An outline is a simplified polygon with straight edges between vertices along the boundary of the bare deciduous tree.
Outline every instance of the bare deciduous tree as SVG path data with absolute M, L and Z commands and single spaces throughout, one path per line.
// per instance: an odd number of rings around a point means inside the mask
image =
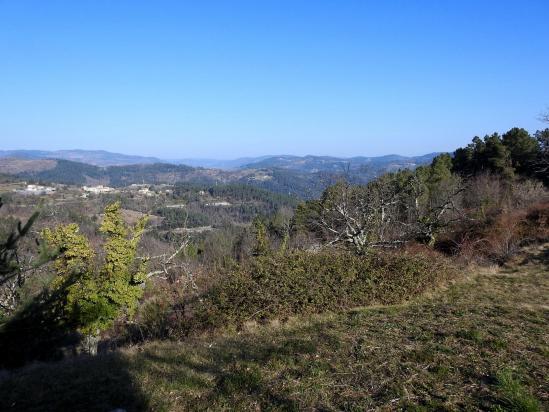
M 175 283 L 182 280 L 195 291 L 198 290 L 195 280 L 191 264 L 187 258 L 186 252 L 188 247 L 191 243 L 191 238 L 190 233 L 187 228 L 187 218 L 183 227 L 178 229 L 178 235 L 175 240 L 171 242 L 169 251 L 155 256 L 143 256 L 139 258 L 150 263 L 153 268 L 146 276 L 147 278 L 158 277 L 171 283 Z
M 542 112 L 539 116 L 539 120 L 545 123 L 549 123 L 549 108 L 544 112 Z
M 345 182 L 341 182 L 327 189 L 320 200 L 318 214 L 313 223 L 321 232 L 329 245 L 344 245 L 352 248 L 358 253 L 362 253 L 371 247 L 394 246 L 402 241 L 392 236 L 392 227 L 403 204 L 402 193 L 390 184 L 382 183 L 377 181 L 365 186 L 353 185 Z
M 175 249 L 170 252 L 154 256 L 147 256 L 142 259 L 149 261 L 157 262 L 160 269 L 154 270 L 148 273 L 147 277 L 159 276 L 168 281 L 174 282 L 178 274 L 177 271 L 185 270 L 189 266 L 177 259 L 183 254 L 184 250 L 190 243 L 190 238 L 187 234 L 179 243 L 179 244 Z
M 310 221 L 311 226 L 323 237 L 327 245 L 341 245 L 352 249 L 359 253 L 363 253 L 371 248 L 388 247 L 397 247 L 412 239 L 419 240 L 430 245 L 434 243 L 436 234 L 445 227 L 461 217 L 459 210 L 459 200 L 462 189 L 459 182 L 441 193 L 437 190 L 437 196 L 428 197 L 427 188 L 415 173 L 397 173 L 385 175 L 366 185 L 353 185 L 341 182 L 327 189 L 320 200 L 316 203 L 314 216 Z

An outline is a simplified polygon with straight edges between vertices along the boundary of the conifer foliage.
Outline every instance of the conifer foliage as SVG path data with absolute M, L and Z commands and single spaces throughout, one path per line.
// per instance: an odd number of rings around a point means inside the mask
M 24 225 L 19 221 L 17 225 L 17 230 L 10 233 L 6 239 L 0 240 L 0 285 L 12 277 L 18 274 L 17 253 L 17 248 L 19 240 L 27 234 L 40 213 L 35 212 Z M 0 208 L 3 206 L 2 200 L 0 197 Z
M 52 246 L 58 248 L 60 253 L 54 264 L 56 275 L 52 285 L 54 289 L 62 290 L 65 297 L 62 312 L 67 322 L 84 335 L 95 336 L 101 331 L 111 326 L 114 320 L 124 314 L 131 316 L 135 310 L 142 291 L 141 285 L 145 280 L 143 260 L 137 263 L 136 254 L 137 248 L 148 219 L 142 218 L 131 228 L 125 223 L 121 215 L 120 202 L 106 206 L 104 218 L 100 231 L 106 238 L 104 245 L 104 263 L 98 267 L 93 263 L 95 254 L 87 238 L 79 232 L 79 227 L 75 224 L 57 227 L 53 230 L 47 229 L 43 231 L 43 237 Z

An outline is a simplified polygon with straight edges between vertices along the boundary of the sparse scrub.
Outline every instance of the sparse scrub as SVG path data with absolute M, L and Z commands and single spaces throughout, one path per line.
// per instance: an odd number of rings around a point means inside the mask
M 526 208 L 503 211 L 479 223 L 448 234 L 446 239 L 436 246 L 442 250 L 447 250 L 466 263 L 489 263 L 503 264 L 520 251 L 521 247 L 533 243 L 545 242 L 549 237 L 549 203 L 540 202 Z
M 523 241 L 525 241 L 523 226 L 525 216 L 525 212 L 508 212 L 498 216 L 485 232 L 485 242 L 480 242 L 480 250 L 484 252 L 489 259 L 499 264 L 503 263 L 518 252 Z
M 549 201 L 534 203 L 527 210 L 525 225 L 525 230 L 530 238 L 538 242 L 545 242 L 549 240 Z

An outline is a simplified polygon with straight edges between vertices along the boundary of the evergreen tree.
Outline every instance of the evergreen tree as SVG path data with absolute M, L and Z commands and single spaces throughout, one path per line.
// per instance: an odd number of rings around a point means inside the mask
M 449 154 L 445 153 L 438 156 L 434 158 L 429 168 L 429 183 L 434 187 L 439 185 L 443 182 L 446 181 L 452 177 L 452 159 Z
M 454 156 L 452 160 L 452 171 L 459 174 L 463 176 L 468 176 L 474 173 L 473 162 L 473 158 L 474 150 L 470 145 L 464 148 L 459 148 L 454 152 Z
M 511 129 L 502 136 L 502 142 L 508 150 L 511 158 L 512 165 L 516 172 L 520 174 L 529 176 L 533 175 L 533 167 L 538 156 L 539 150 L 538 142 L 525 129 L 516 127 Z
M 544 153 L 544 149 L 547 145 L 547 132 L 538 131 L 533 138 L 524 128 L 512 128 L 501 137 L 496 133 L 485 136 L 483 140 L 476 136 L 468 146 L 456 150 L 452 159 L 452 172 L 466 177 L 488 172 L 499 175 L 505 179 L 511 179 L 515 174 L 530 177 L 535 177 L 547 183 L 546 173 L 549 169 L 547 157 Z
M 255 233 L 255 237 L 256 243 L 253 250 L 253 256 L 260 256 L 267 255 L 270 250 L 269 244 L 267 236 L 267 229 L 265 225 L 259 217 L 253 220 L 253 225 Z
M 487 170 L 493 173 L 501 175 L 506 179 L 512 178 L 514 174 L 514 170 L 511 161 L 511 157 L 509 151 L 500 138 L 499 134 L 495 133 L 485 137 L 484 142 L 485 146 L 483 159 Z
M 486 141 L 489 136 L 485 136 L 484 140 L 477 136 L 475 136 L 472 141 L 470 145 L 472 152 L 471 167 L 474 174 L 480 173 L 486 170 Z
M 115 319 L 124 314 L 131 316 L 134 312 L 142 292 L 141 285 L 145 281 L 143 261 L 137 262 L 136 255 L 138 243 L 143 233 L 147 218 L 140 219 L 132 229 L 122 219 L 119 202 L 106 206 L 104 219 L 100 229 L 106 238 L 104 245 L 105 256 L 103 265 L 98 270 L 93 263 L 94 253 L 87 239 L 78 232 L 78 226 L 74 224 L 60 226 L 53 230 L 47 229 L 43 230 L 43 237 L 52 246 L 56 247 L 60 253 L 55 262 L 56 277 L 52 285 L 54 293 L 65 298 L 59 304 L 63 306 L 62 311 L 65 322 L 85 336 L 88 351 L 93 352 L 99 332 L 111 326 Z

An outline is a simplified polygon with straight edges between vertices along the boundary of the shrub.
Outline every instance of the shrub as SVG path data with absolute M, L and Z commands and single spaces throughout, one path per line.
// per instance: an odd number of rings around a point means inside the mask
M 480 251 L 484 253 L 490 260 L 496 263 L 501 264 L 517 253 L 525 237 L 524 226 L 525 211 L 519 211 L 517 212 L 509 212 L 503 213 L 495 218 L 493 222 L 485 232 L 484 237 L 485 241 L 480 243 Z
M 546 242 L 549 238 L 549 202 L 538 202 L 527 208 L 520 208 L 502 211 L 472 225 L 462 227 L 461 229 L 447 234 L 447 238 L 440 241 L 437 245 L 437 249 L 457 256 L 466 263 L 477 262 L 489 262 L 502 264 L 519 251 L 522 246 L 535 242 Z
M 179 326 L 185 323 L 184 315 L 185 304 L 189 297 L 185 288 L 181 288 L 179 284 L 175 287 L 166 283 L 152 284 L 151 282 L 147 287 L 144 298 L 132 322 L 123 322 L 117 323 L 111 332 L 112 339 L 108 343 L 112 346 L 116 346 L 126 344 L 130 342 L 138 342 L 151 339 L 165 339 L 179 335 Z
M 423 255 L 380 253 L 374 253 L 363 257 L 347 252 L 326 251 L 315 253 L 294 250 L 281 255 L 258 256 L 245 266 L 241 266 L 212 288 L 203 296 L 192 317 L 185 327 L 186 331 L 229 325 L 241 325 L 248 321 L 265 321 L 271 319 L 283 319 L 293 315 L 316 313 L 373 304 L 393 304 L 402 302 L 432 288 L 447 279 L 452 272 L 444 260 Z
M 549 201 L 533 204 L 527 211 L 524 225 L 525 227 L 525 233 L 532 239 L 541 242 L 549 241 Z

